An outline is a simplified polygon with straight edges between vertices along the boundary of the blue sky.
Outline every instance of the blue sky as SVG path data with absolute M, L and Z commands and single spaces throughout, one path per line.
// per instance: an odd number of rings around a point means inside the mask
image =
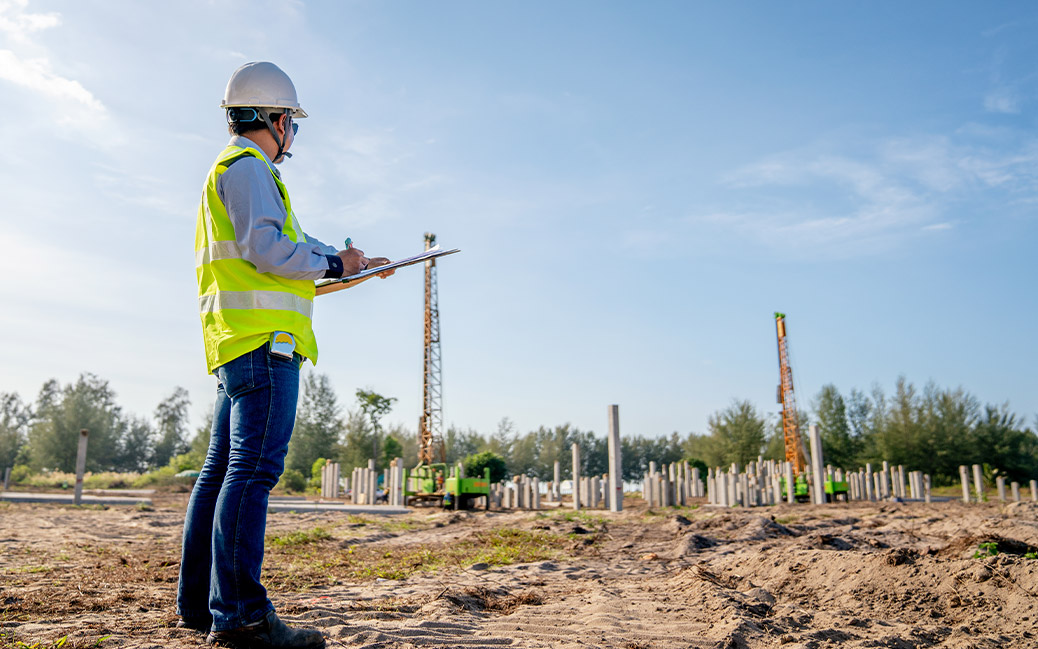
M 423 232 L 434 231 L 443 245 L 464 250 L 440 264 L 445 421 L 489 433 L 506 416 L 521 430 L 566 423 L 603 433 L 608 403 L 620 403 L 622 433 L 648 435 L 705 430 L 708 415 L 740 397 L 773 414 L 777 379 L 773 311 L 787 313 L 798 395 L 805 404 L 828 381 L 842 390 L 892 387 L 898 376 L 966 390 L 1029 417 L 1037 413 L 1033 242 L 1038 231 L 1037 9 L 1028 3 L 622 2 L 177 2 L 0 0 L 0 95 L 7 114 L 2 161 L 3 195 L 0 388 L 32 401 L 45 379 L 69 382 L 85 370 L 109 379 L 126 410 L 145 415 L 177 385 L 189 389 L 197 424 L 216 387 L 205 372 L 193 270 L 193 229 L 202 180 L 227 138 L 219 102 L 231 71 L 248 60 L 272 60 L 292 76 L 309 119 L 302 122 L 292 159 L 281 168 L 304 229 L 329 243 L 351 236 L 366 252 L 400 258 L 421 250 Z M 416 269 L 319 299 L 314 320 L 322 353 L 318 366 L 348 405 L 359 386 L 399 399 L 390 420 L 415 428 L 421 401 L 422 273 Z

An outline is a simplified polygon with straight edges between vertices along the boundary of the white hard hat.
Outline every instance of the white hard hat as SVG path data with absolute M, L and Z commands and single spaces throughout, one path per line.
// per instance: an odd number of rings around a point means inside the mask
M 232 75 L 227 85 L 221 108 L 243 107 L 284 109 L 290 111 L 292 118 L 304 118 L 308 115 L 299 105 L 294 85 L 288 75 L 272 62 L 249 62 L 237 69 Z

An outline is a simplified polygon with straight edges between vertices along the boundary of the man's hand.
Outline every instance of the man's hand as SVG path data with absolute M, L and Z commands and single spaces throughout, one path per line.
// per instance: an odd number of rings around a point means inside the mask
M 373 269 L 390 263 L 390 259 L 383 257 L 375 257 L 367 261 L 367 269 Z M 383 279 L 390 277 L 395 273 L 395 270 L 390 270 L 383 273 L 379 273 L 378 276 Z
M 343 276 L 345 277 L 357 274 L 366 268 L 371 261 L 363 255 L 363 251 L 353 247 L 339 251 L 335 254 L 343 261 Z

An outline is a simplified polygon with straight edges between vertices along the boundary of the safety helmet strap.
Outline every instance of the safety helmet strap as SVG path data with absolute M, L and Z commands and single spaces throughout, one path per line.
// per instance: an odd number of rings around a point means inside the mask
M 277 161 L 282 155 L 286 158 L 292 157 L 292 154 L 284 150 L 285 143 L 287 142 L 287 134 L 288 128 L 286 120 L 285 137 L 283 141 L 279 136 L 270 118 L 269 113 L 266 109 L 256 109 L 256 111 L 267 126 L 275 141 L 278 146 L 277 154 L 272 158 L 272 162 Z M 285 115 L 290 114 L 286 110 Z

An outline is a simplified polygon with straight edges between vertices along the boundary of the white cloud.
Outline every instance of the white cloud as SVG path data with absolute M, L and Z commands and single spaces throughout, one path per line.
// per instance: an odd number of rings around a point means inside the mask
M 74 123 L 81 126 L 96 122 L 98 117 L 106 113 L 106 109 L 102 102 L 79 82 L 68 78 L 55 71 L 49 53 L 33 41 L 32 35 L 40 31 L 61 25 L 61 15 L 55 12 L 43 13 L 31 13 L 27 11 L 28 0 L 0 0 L 0 34 L 6 36 L 8 47 L 0 50 L 0 80 L 4 80 L 42 96 L 48 101 L 39 103 L 41 109 L 49 108 L 56 110 L 57 116 L 50 110 L 33 111 L 44 115 L 46 119 L 66 123 Z
M 990 112 L 1005 114 L 1018 114 L 1020 111 L 1020 101 L 1016 93 L 1012 90 L 1008 88 L 996 88 L 988 93 L 984 98 L 984 109 Z
M 60 25 L 60 14 L 53 12 L 43 14 L 39 13 L 24 13 L 28 5 L 28 0 L 0 0 L 0 31 L 16 41 L 23 42 L 27 40 L 28 35 L 34 32 Z
M 726 174 L 720 184 L 729 191 L 728 206 L 692 215 L 688 220 L 691 225 L 727 231 L 775 249 L 805 250 L 812 246 L 826 247 L 837 254 L 857 254 L 898 244 L 922 233 L 953 230 L 954 220 L 947 218 L 962 202 L 1007 200 L 1018 203 L 1038 196 L 1038 142 L 1018 139 L 1012 148 L 993 147 L 973 131 L 970 135 L 888 138 L 869 145 L 854 154 L 832 152 L 855 145 L 829 143 L 769 157 Z
M 63 103 L 71 103 L 98 113 L 106 112 L 104 105 L 77 81 L 64 78 L 53 72 L 49 61 L 45 58 L 29 59 L 21 59 L 11 50 L 0 50 L 0 78 L 42 94 Z

